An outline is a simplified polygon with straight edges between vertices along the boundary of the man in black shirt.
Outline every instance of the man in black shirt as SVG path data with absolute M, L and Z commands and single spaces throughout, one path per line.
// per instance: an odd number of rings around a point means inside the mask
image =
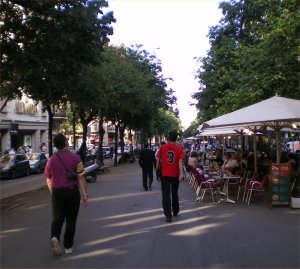
M 140 152 L 139 161 L 139 165 L 141 166 L 142 170 L 143 182 L 143 186 L 145 190 L 145 191 L 152 190 L 152 187 L 151 187 L 153 180 L 153 168 L 157 169 L 156 168 L 156 162 L 155 155 L 153 151 L 149 149 L 149 144 L 147 143 L 144 144 L 144 149 Z M 149 177 L 149 181 L 148 183 L 148 179 Z

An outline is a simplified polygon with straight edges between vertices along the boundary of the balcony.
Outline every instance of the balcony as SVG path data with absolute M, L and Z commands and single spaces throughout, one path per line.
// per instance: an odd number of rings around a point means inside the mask
M 54 111 L 53 116 L 53 120 L 61 122 L 65 121 L 67 118 L 66 114 L 66 110 L 65 109 L 61 109 L 55 108 Z

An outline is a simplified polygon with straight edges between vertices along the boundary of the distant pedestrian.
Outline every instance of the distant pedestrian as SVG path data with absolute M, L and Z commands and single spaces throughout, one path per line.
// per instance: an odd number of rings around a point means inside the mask
M 142 173 L 143 185 L 145 191 L 152 190 L 153 176 L 153 167 L 155 170 L 156 166 L 155 153 L 151 150 L 149 148 L 149 144 L 147 143 L 144 144 L 144 149 L 141 150 L 139 158 L 139 164 L 142 169 Z
M 113 159 L 114 151 L 114 150 L 113 146 L 110 146 L 110 155 L 111 161 Z
M 44 143 L 42 143 L 39 148 L 40 151 L 42 152 L 46 152 L 46 144 Z
M 51 237 L 50 241 L 53 255 L 58 256 L 62 255 L 62 251 L 59 244 L 61 232 L 64 221 L 66 221 L 63 243 L 65 250 L 65 254 L 71 254 L 72 250 L 78 212 L 80 204 L 80 200 L 82 200 L 83 206 L 87 206 L 88 200 L 86 184 L 85 180 L 83 176 L 84 170 L 83 165 L 78 155 L 71 153 L 68 149 L 66 137 L 60 133 L 53 138 L 53 144 L 58 150 L 56 154 L 49 158 L 44 173 L 47 183 L 48 188 L 51 194 L 52 204 L 52 212 L 53 218 L 51 226 Z M 67 177 L 68 171 L 75 171 L 77 174 L 77 179 L 70 179 Z
M 161 179 L 162 201 L 163 210 L 166 217 L 167 222 L 172 222 L 172 212 L 173 216 L 177 216 L 179 212 L 179 203 L 178 194 L 179 182 L 183 180 L 184 177 L 183 166 L 184 153 L 181 146 L 176 145 L 177 134 L 176 130 L 169 133 L 168 139 L 168 143 L 161 146 L 156 156 L 161 156 L 162 174 Z M 157 158 L 157 168 L 161 159 Z
M 82 142 L 81 146 L 80 147 L 77 152 L 77 153 L 79 156 L 84 166 L 86 160 L 86 156 L 87 150 L 86 142 Z
M 26 152 L 23 146 L 19 146 L 17 152 L 17 153 L 22 154 L 24 155 Z

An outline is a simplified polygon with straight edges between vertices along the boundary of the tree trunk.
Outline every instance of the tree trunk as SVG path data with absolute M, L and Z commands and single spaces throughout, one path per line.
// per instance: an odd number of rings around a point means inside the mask
M 114 139 L 115 140 L 114 145 L 115 143 L 114 150 L 114 166 L 117 167 L 118 165 L 117 155 L 118 143 L 118 125 L 116 124 L 114 124 L 115 128 Z
M 125 134 L 124 136 L 125 129 L 125 126 L 121 127 L 120 125 L 119 127 L 119 133 L 121 145 L 121 156 L 123 156 L 124 150 L 124 144 L 125 146 L 124 139 Z
M 81 113 L 80 117 L 80 121 L 82 126 L 83 133 L 82 134 L 82 143 L 80 147 L 78 152 L 80 157 L 83 163 L 84 164 L 85 164 L 86 154 L 86 142 L 88 129 L 87 122 L 84 118 L 84 117 Z
M 72 118 L 72 124 L 73 140 L 73 148 L 75 151 L 76 145 L 76 113 L 73 109 Z
M 99 142 L 98 153 L 98 157 L 100 164 L 104 165 L 103 154 L 103 139 L 105 132 L 105 130 L 103 128 L 103 117 L 100 117 L 98 131 Z
M 47 106 L 46 109 L 48 113 L 48 147 L 49 157 L 53 155 L 52 138 L 53 121 L 53 114 L 51 108 L 51 106 Z

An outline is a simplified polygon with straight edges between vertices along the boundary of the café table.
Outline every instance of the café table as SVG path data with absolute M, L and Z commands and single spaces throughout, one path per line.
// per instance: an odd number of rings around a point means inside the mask
M 240 176 L 234 175 L 228 175 L 224 174 L 226 175 L 213 175 L 213 178 L 218 181 L 224 181 L 224 185 L 223 192 L 219 192 L 219 194 L 221 194 L 225 196 L 224 198 L 220 199 L 219 198 L 219 202 L 223 201 L 221 202 L 235 203 L 235 200 L 230 199 L 229 196 L 229 182 L 231 179 L 235 179 L 236 180 L 240 179 Z

